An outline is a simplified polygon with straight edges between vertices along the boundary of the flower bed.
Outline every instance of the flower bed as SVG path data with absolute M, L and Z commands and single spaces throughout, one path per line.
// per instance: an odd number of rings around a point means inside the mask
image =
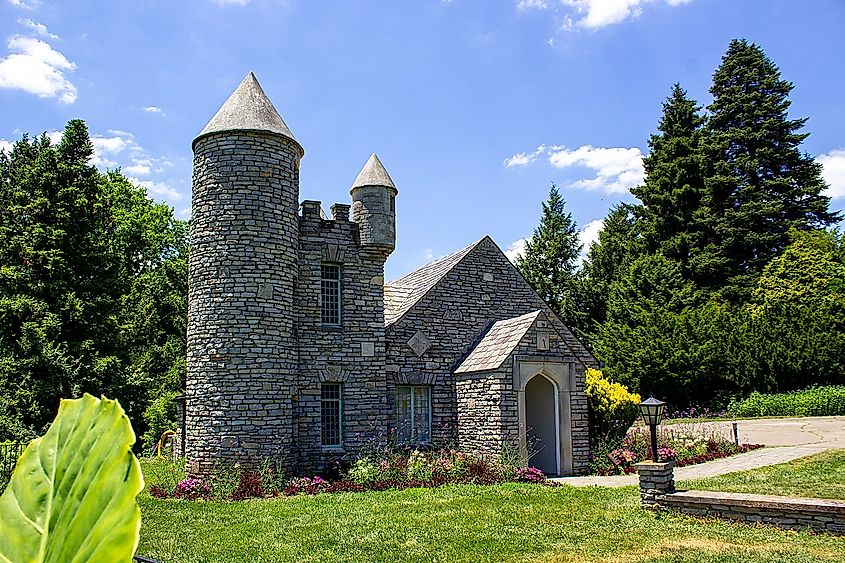
M 420 487 L 436 487 L 448 484 L 490 484 L 508 482 L 524 482 L 554 486 L 539 469 L 532 467 L 519 467 L 494 457 L 466 453 L 454 450 L 441 450 L 434 452 L 422 452 L 414 450 L 409 452 L 388 453 L 359 459 L 337 480 L 328 480 L 320 476 L 287 479 L 275 472 L 269 464 L 257 469 L 244 469 L 236 464 L 219 470 L 208 481 L 185 477 L 169 462 L 162 461 L 148 462 L 149 494 L 158 498 L 236 500 L 307 494 L 374 491 Z
M 679 467 L 701 463 L 735 455 L 763 447 L 757 444 L 745 444 L 737 446 L 721 429 L 710 426 L 689 424 L 681 428 L 672 426 L 658 428 L 658 458 L 663 461 L 675 461 Z M 599 475 L 629 474 L 634 472 L 633 464 L 651 459 L 650 430 L 642 426 L 635 426 L 630 429 L 620 443 L 614 444 L 612 448 L 607 444 L 600 444 L 593 456 L 591 467 L 592 473 Z

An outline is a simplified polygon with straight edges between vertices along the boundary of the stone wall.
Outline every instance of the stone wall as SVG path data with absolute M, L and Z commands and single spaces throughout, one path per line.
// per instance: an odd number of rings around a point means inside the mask
M 249 464 L 269 456 L 289 465 L 293 443 L 292 400 L 296 386 L 297 348 L 294 335 L 293 288 L 297 273 L 298 225 L 297 217 L 300 147 L 288 138 L 271 133 L 233 132 L 208 134 L 196 140 L 195 147 L 189 272 L 186 410 L 186 444 L 187 472 L 192 475 L 207 474 L 221 461 L 229 460 Z
M 816 531 L 845 534 L 845 501 L 833 500 L 701 491 L 686 491 L 666 495 L 659 499 L 660 506 L 686 514 L 697 516 L 711 516 L 750 523 L 763 523 L 787 529 L 804 529 L 809 528 Z
M 349 220 L 349 205 L 333 205 L 334 220 L 321 219 L 318 202 L 304 202 L 299 227 L 299 276 L 296 288 L 296 331 L 299 349 L 299 380 L 297 390 L 297 428 L 298 472 L 305 473 L 323 471 L 329 462 L 343 456 L 349 457 L 372 440 L 387 436 L 389 415 L 392 405 L 388 405 L 385 375 L 385 339 L 383 293 L 383 270 L 387 250 L 359 246 L 359 224 Z M 343 416 L 343 448 L 321 447 L 320 388 L 321 382 L 336 382 L 342 384 Z M 321 263 L 341 264 L 341 327 L 322 326 L 320 314 Z
M 569 357 L 578 356 L 577 391 L 572 394 L 572 414 L 578 422 L 574 447 L 576 473 L 584 473 L 589 462 L 589 447 L 586 414 L 585 365 L 594 361 L 525 281 L 491 239 L 485 238 L 479 242 L 444 278 L 407 313 L 387 328 L 387 361 L 389 404 L 394 404 L 396 384 L 423 384 L 432 386 L 432 432 L 434 442 L 457 444 L 460 440 L 457 417 L 468 422 L 471 417 L 486 418 L 484 414 L 459 413 L 459 404 L 466 408 L 472 399 L 469 393 L 459 401 L 454 370 L 493 321 L 515 317 L 539 309 L 544 311 L 560 337 L 557 344 L 559 353 Z M 431 344 L 418 356 L 407 343 L 420 331 Z M 474 397 L 476 408 L 482 409 L 497 399 L 498 387 L 491 384 L 493 395 Z M 474 440 L 484 448 L 491 441 L 486 438 Z M 460 383 L 467 391 L 473 385 L 481 387 L 482 383 Z M 505 376 L 507 366 L 499 376 L 509 382 L 510 375 Z M 505 390 L 501 390 L 502 398 L 497 400 L 504 401 Z M 469 439 L 464 431 L 462 439 Z
M 509 431 L 508 425 L 513 421 L 508 420 L 507 410 L 509 381 L 498 372 L 481 372 L 466 375 L 457 379 L 456 384 L 458 418 L 457 423 L 457 443 L 462 449 L 489 454 L 499 454 L 503 447 L 519 448 L 518 435 Z M 513 422 L 514 429 L 518 423 Z

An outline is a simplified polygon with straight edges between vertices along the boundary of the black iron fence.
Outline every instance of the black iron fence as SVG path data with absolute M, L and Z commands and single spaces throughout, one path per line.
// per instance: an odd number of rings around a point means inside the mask
M 0 490 L 4 489 L 14 469 L 18 459 L 25 449 L 27 444 L 23 442 L 0 442 Z

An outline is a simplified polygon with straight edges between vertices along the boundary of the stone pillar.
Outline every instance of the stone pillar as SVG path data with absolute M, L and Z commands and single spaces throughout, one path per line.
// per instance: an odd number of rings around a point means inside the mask
M 675 464 L 674 461 L 660 462 L 653 462 L 649 461 L 636 464 L 634 466 L 639 476 L 639 483 L 641 499 L 641 506 L 649 508 L 657 508 L 662 497 L 666 494 L 675 492 L 673 469 Z

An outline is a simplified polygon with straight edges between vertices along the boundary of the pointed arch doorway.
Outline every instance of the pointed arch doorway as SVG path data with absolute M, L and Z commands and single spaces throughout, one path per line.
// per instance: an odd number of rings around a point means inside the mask
M 554 382 L 541 374 L 536 374 L 526 383 L 525 390 L 526 445 L 530 457 L 528 464 L 541 470 L 546 474 L 555 475 L 560 473 L 560 433 L 558 399 L 558 392 Z
M 573 459 L 571 395 L 576 379 L 576 358 L 549 356 L 544 357 L 528 356 L 516 356 L 513 368 L 513 387 L 517 394 L 520 453 L 530 466 L 536 466 L 548 475 L 569 475 L 573 473 Z

